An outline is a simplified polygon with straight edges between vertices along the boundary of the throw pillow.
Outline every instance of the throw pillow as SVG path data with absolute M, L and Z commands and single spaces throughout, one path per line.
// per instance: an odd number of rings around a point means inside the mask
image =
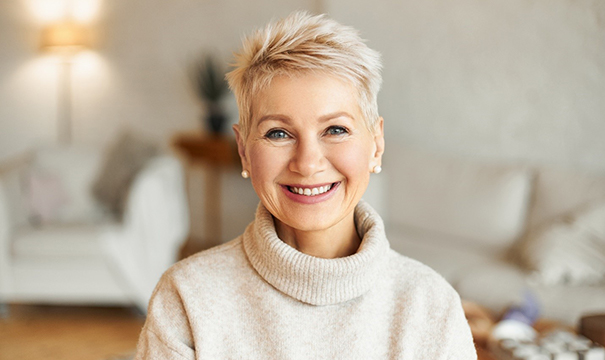
M 532 172 L 526 168 L 514 165 L 484 163 L 445 156 L 441 156 L 409 149 L 403 149 L 397 158 L 397 164 L 391 164 L 390 175 L 397 180 L 397 186 L 392 187 L 390 194 L 395 201 L 390 202 L 389 214 L 393 222 L 404 227 L 411 227 L 449 235 L 465 240 L 458 245 L 465 247 L 470 247 L 492 254 L 499 254 L 509 248 L 523 233 L 533 178 Z
M 130 186 L 138 173 L 152 157 L 156 156 L 159 152 L 158 147 L 153 143 L 130 133 L 123 133 L 111 147 L 107 150 L 104 163 L 101 167 L 96 180 L 93 184 L 92 192 L 96 199 L 104 206 L 120 221 L 125 209 Z
M 55 221 L 59 219 L 60 210 L 69 203 L 68 196 L 62 183 L 60 177 L 50 172 L 35 171 L 29 174 L 28 173 L 27 184 L 28 191 L 27 196 L 27 201 L 29 209 L 30 221 L 33 225 L 40 225 Z
M 521 254 L 526 264 L 533 272 L 533 279 L 540 283 L 548 285 L 560 284 L 579 285 L 605 283 L 605 203 L 588 209 L 566 219 L 561 219 L 529 235 L 524 244 Z
M 48 223 L 67 224 L 92 224 L 103 222 L 106 218 L 90 192 L 91 184 L 100 162 L 100 153 L 92 148 L 77 146 L 64 146 L 46 146 L 38 148 L 35 152 L 30 164 L 20 172 L 21 182 L 21 195 L 28 209 L 27 217 L 32 225 L 43 225 Z

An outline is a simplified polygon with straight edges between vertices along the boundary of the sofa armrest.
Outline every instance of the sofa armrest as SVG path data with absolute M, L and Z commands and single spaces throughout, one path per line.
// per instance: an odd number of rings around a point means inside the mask
M 186 238 L 189 228 L 189 215 L 185 188 L 184 171 L 179 160 L 171 156 L 166 155 L 151 160 L 147 165 L 137 176 L 132 185 L 127 202 L 124 217 L 124 225 L 138 234 L 139 245 L 147 249 L 146 255 L 151 266 L 160 266 L 165 269 L 177 259 L 178 248 Z
M 141 171 L 132 183 L 125 209 L 122 229 L 114 233 L 108 233 L 105 243 L 109 257 L 119 271 L 119 276 L 123 278 L 126 288 L 134 302 L 144 311 L 153 289 L 164 271 L 176 261 L 180 245 L 186 238 L 189 228 L 189 215 L 185 189 L 184 170 L 179 160 L 171 156 L 163 156 L 152 159 Z
M 10 241 L 14 226 L 10 213 L 10 208 L 4 179 L 0 175 L 0 303 L 2 303 L 2 295 L 10 291 L 12 286 L 10 280 L 10 265 L 11 261 L 10 256 L 10 249 L 11 245 Z
M 24 168 L 30 165 L 34 156 L 34 151 L 27 151 L 0 162 L 0 305 L 7 300 L 6 296 L 9 296 L 13 290 L 13 286 L 11 274 L 11 266 L 12 260 L 11 255 L 12 239 L 15 227 L 20 224 L 24 215 L 20 195 L 20 175 Z
M 14 226 L 13 219 L 11 215 L 11 206 L 10 201 L 8 195 L 8 190 L 6 184 L 6 180 L 0 175 L 0 244 L 6 243 L 9 236 Z M 0 259 L 3 249 L 3 244 L 0 248 Z

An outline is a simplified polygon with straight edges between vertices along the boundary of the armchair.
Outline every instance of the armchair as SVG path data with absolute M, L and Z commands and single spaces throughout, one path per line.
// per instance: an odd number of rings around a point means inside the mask
M 163 272 L 177 260 L 179 247 L 186 237 L 189 225 L 183 170 L 179 160 L 172 156 L 163 155 L 152 158 L 136 176 L 130 188 L 122 221 L 118 221 L 102 213 L 90 194 L 91 181 L 100 167 L 101 151 L 71 147 L 37 150 L 24 160 L 0 170 L 0 303 L 20 302 L 58 304 L 115 305 L 133 305 L 144 312 L 154 287 Z M 77 206 L 60 221 L 37 225 L 28 220 L 25 195 L 22 189 L 24 175 L 40 161 L 52 164 L 69 189 L 70 201 Z

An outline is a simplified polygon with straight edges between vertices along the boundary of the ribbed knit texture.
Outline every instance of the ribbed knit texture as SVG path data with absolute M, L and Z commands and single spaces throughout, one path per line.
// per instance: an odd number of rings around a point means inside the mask
M 260 204 L 257 210 L 254 226 L 248 227 L 243 237 L 244 248 L 252 265 L 265 280 L 279 290 L 288 295 L 303 302 L 314 305 L 328 305 L 343 302 L 357 297 L 368 291 L 372 283 L 375 283 L 381 272 L 381 265 L 384 266 L 389 245 L 384 235 L 384 227 L 380 218 L 369 205 L 361 201 L 355 211 L 355 223 L 359 234 L 365 234 L 358 252 L 348 257 L 333 259 L 326 259 L 310 256 L 298 251 L 285 243 L 277 237 L 272 215 Z
M 429 268 L 390 249 L 385 235 L 382 221 L 370 206 L 362 202 L 355 208 L 355 222 L 362 241 L 357 253 L 344 258 L 322 259 L 303 254 L 280 240 L 277 236 L 272 216 L 260 204 L 254 222 L 250 224 L 243 235 L 225 244 L 197 254 L 176 264 L 165 273 L 158 284 L 150 302 L 147 319 L 141 334 L 135 359 L 189 359 L 346 359 L 475 360 L 476 356 L 470 330 L 464 316 L 458 295 L 445 280 Z

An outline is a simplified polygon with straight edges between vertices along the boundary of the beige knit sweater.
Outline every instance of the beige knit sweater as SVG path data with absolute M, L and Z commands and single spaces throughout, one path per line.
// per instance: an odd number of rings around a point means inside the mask
M 136 359 L 451 359 L 477 359 L 471 335 L 462 310 L 459 296 L 445 280 L 429 268 L 390 249 L 381 219 L 369 205 L 361 201 L 355 211 L 355 222 L 362 241 L 357 253 L 345 258 L 329 259 L 316 258 L 300 252 L 281 241 L 276 234 L 272 216 L 261 204 L 258 208 L 255 221 L 249 225 L 243 235 L 225 244 L 197 254 L 178 263 L 166 272 L 157 286 L 149 306 L 148 316 L 138 344 Z

